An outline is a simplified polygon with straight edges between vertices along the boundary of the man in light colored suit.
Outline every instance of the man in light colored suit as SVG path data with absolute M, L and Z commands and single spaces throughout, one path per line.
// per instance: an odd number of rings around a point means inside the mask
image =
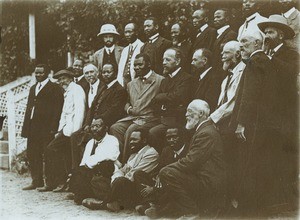
M 125 39 L 126 39 L 129 44 L 129 45 L 124 48 L 122 52 L 119 64 L 118 72 L 118 76 L 117 77 L 118 81 L 125 89 L 128 83 L 129 82 L 135 78 L 134 66 L 134 62 L 136 55 L 140 53 L 140 49 L 144 44 L 137 36 L 137 28 L 136 24 L 132 23 L 128 23 L 125 27 L 124 32 Z
M 254 31 L 258 31 L 262 33 L 263 34 L 258 27 L 257 24 L 261 22 L 267 21 L 267 18 L 262 16 L 258 13 L 258 11 L 262 3 L 257 0 L 244 0 L 242 5 L 243 15 L 245 17 L 245 21 L 240 27 L 238 31 L 238 35 L 237 40 L 240 41 L 244 34 L 249 30 Z
M 297 2 L 295 1 L 297 0 L 279 0 L 280 6 L 281 4 L 282 13 L 283 17 L 285 17 L 289 26 L 294 30 L 295 34 L 295 36 L 291 39 L 286 40 L 286 42 L 287 46 L 294 50 L 298 51 L 298 53 L 300 53 L 299 48 L 299 44 L 300 44 L 299 40 L 300 24 L 300 12 L 295 7 Z
M 86 99 L 84 91 L 81 86 L 76 84 L 73 80 L 73 75 L 70 71 L 66 70 L 61 70 L 54 75 L 54 78 L 58 79 L 58 82 L 65 91 L 64 98 L 64 103 L 60 119 L 58 131 L 55 135 L 55 137 L 49 144 L 46 148 L 45 153 L 46 167 L 45 165 L 46 186 L 37 189 L 41 192 L 51 191 L 55 188 L 55 191 L 61 191 L 62 187 L 65 182 L 67 173 L 65 171 L 69 172 L 71 165 L 71 149 L 70 136 L 75 132 L 79 130 L 82 126 L 85 114 L 85 103 Z
M 110 24 L 104 24 L 103 26 L 102 24 L 100 31 L 97 36 L 99 36 L 103 38 L 104 43 L 104 47 L 95 52 L 93 56 L 93 63 L 97 66 L 99 71 L 103 70 L 102 69 L 102 66 L 106 63 L 113 63 L 117 65 L 118 65 L 121 55 L 123 48 L 115 44 L 116 38 L 119 34 L 116 29 L 114 25 Z
M 221 88 L 221 92 L 218 101 L 218 105 L 215 111 L 210 114 L 209 120 L 215 123 L 219 130 L 223 142 L 225 159 L 229 167 L 227 171 L 228 175 L 228 185 L 226 185 L 228 198 L 234 203 L 236 197 L 233 193 L 236 187 L 237 169 L 238 148 L 239 146 L 236 141 L 234 130 L 229 128 L 229 123 L 231 116 L 234 107 L 237 94 L 238 87 L 242 76 L 245 65 L 241 60 L 240 43 L 236 41 L 230 41 L 225 44 L 222 52 L 222 56 L 223 68 L 228 74 L 222 83 Z
M 146 129 L 149 129 L 159 124 L 159 119 L 154 116 L 154 109 L 150 104 L 152 99 L 158 94 L 163 77 L 157 74 L 150 69 L 150 59 L 148 55 L 144 54 L 140 54 L 136 56 L 134 63 L 134 67 L 136 74 L 136 78 L 128 83 L 127 89 L 129 97 L 128 103 L 125 106 L 125 111 L 127 112 L 128 116 L 120 120 L 116 123 L 111 126 L 109 133 L 117 137 L 120 143 L 120 150 L 122 155 L 121 160 L 122 162 L 126 162 L 128 158 L 129 154 L 129 138 L 133 130 L 137 129 L 138 127 L 142 126 Z

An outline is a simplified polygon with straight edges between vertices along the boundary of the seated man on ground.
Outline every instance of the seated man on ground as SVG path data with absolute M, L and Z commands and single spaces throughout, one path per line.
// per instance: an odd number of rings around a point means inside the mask
M 160 170 L 164 167 L 168 165 L 177 161 L 185 156 L 187 152 L 188 146 L 187 142 L 185 140 L 184 130 L 179 128 L 169 128 L 166 133 L 167 146 L 163 148 L 162 152 L 160 156 L 158 165 L 151 173 L 147 173 L 143 171 L 136 171 L 134 174 L 134 181 L 136 184 L 142 198 L 139 204 L 141 205 L 136 206 L 136 210 L 139 214 L 144 215 L 145 210 L 150 207 L 150 202 L 155 201 L 160 198 L 162 193 L 161 188 L 161 184 L 159 179 L 157 175 Z
M 133 131 L 130 137 L 130 141 L 129 141 L 131 153 L 130 157 L 125 165 L 121 169 L 116 169 L 112 177 L 111 182 L 103 181 L 103 179 L 96 176 L 92 179 L 91 183 L 93 188 L 94 193 L 97 199 L 87 199 L 83 201 L 83 205 L 91 209 L 108 209 L 112 211 L 119 211 L 123 207 L 127 208 L 131 208 L 135 206 L 139 199 L 139 195 L 136 186 L 134 182 L 134 173 L 141 170 L 149 174 L 157 166 L 158 162 L 158 154 L 154 148 L 150 147 L 147 143 L 146 130 L 138 129 Z
M 223 148 L 221 138 L 216 128 L 212 122 L 207 120 L 210 110 L 208 104 L 202 100 L 193 100 L 187 108 L 186 119 L 187 119 L 186 128 L 189 130 L 195 129 L 195 132 L 190 142 L 187 155 L 178 161 L 167 166 L 160 170 L 159 175 L 160 180 L 165 191 L 165 195 L 164 203 L 160 203 L 155 207 L 151 207 L 144 212 L 149 217 L 170 217 L 177 218 L 184 215 L 204 213 L 207 215 L 212 214 L 216 215 L 223 205 L 224 192 L 226 181 L 226 165 L 223 158 Z
M 119 155 L 119 145 L 118 141 L 114 136 L 107 134 L 107 128 L 102 119 L 97 119 L 92 122 L 90 128 L 91 134 L 93 138 L 88 142 L 85 148 L 84 154 L 79 167 L 74 171 L 70 181 L 70 187 L 71 191 L 75 194 L 74 198 L 75 204 L 81 204 L 83 199 L 94 196 L 91 184 L 91 180 L 95 175 L 100 176 L 107 178 L 111 178 L 114 171 L 118 164 L 117 159 Z

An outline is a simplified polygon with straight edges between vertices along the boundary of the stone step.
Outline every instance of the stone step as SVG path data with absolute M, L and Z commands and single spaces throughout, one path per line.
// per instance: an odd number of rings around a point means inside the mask
M 8 141 L 0 141 L 0 154 L 8 154 L 9 152 L 9 145 Z
M 0 168 L 9 169 L 9 155 L 7 154 L 0 154 Z

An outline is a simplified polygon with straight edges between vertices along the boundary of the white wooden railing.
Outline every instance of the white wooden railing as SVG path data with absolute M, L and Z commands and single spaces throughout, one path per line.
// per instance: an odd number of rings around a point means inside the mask
M 25 76 L 1 87 L 0 88 L 0 115 L 5 115 L 7 116 L 5 120 L 3 126 L 3 130 L 8 130 L 9 155 L 9 166 L 11 169 L 11 163 L 17 154 L 25 150 L 26 146 L 26 139 L 22 138 L 21 135 L 22 127 L 25 114 L 27 101 L 30 87 L 35 83 L 33 76 Z

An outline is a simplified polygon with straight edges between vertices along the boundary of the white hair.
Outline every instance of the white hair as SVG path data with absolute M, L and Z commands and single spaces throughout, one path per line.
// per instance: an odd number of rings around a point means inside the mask
M 253 39 L 253 40 L 261 42 L 262 45 L 264 38 L 264 37 L 262 33 L 260 31 L 254 30 L 249 29 L 249 30 L 246 31 L 242 36 L 240 41 L 241 41 L 242 43 L 243 39 L 247 38 L 249 39 Z
M 236 41 L 232 40 L 234 41 L 230 41 L 225 44 L 223 48 L 227 48 L 231 50 L 237 52 L 235 51 L 240 51 L 241 47 L 241 46 L 240 42 Z
M 209 116 L 210 112 L 210 108 L 207 102 L 204 101 L 199 99 L 197 99 L 193 100 L 188 106 L 188 109 L 192 109 L 200 114 L 202 112 L 205 117 L 207 118 Z
M 84 65 L 83 72 L 84 74 L 85 72 L 88 67 L 92 67 L 96 72 L 98 72 L 98 68 L 93 64 L 90 63 L 88 64 L 85 66 Z

